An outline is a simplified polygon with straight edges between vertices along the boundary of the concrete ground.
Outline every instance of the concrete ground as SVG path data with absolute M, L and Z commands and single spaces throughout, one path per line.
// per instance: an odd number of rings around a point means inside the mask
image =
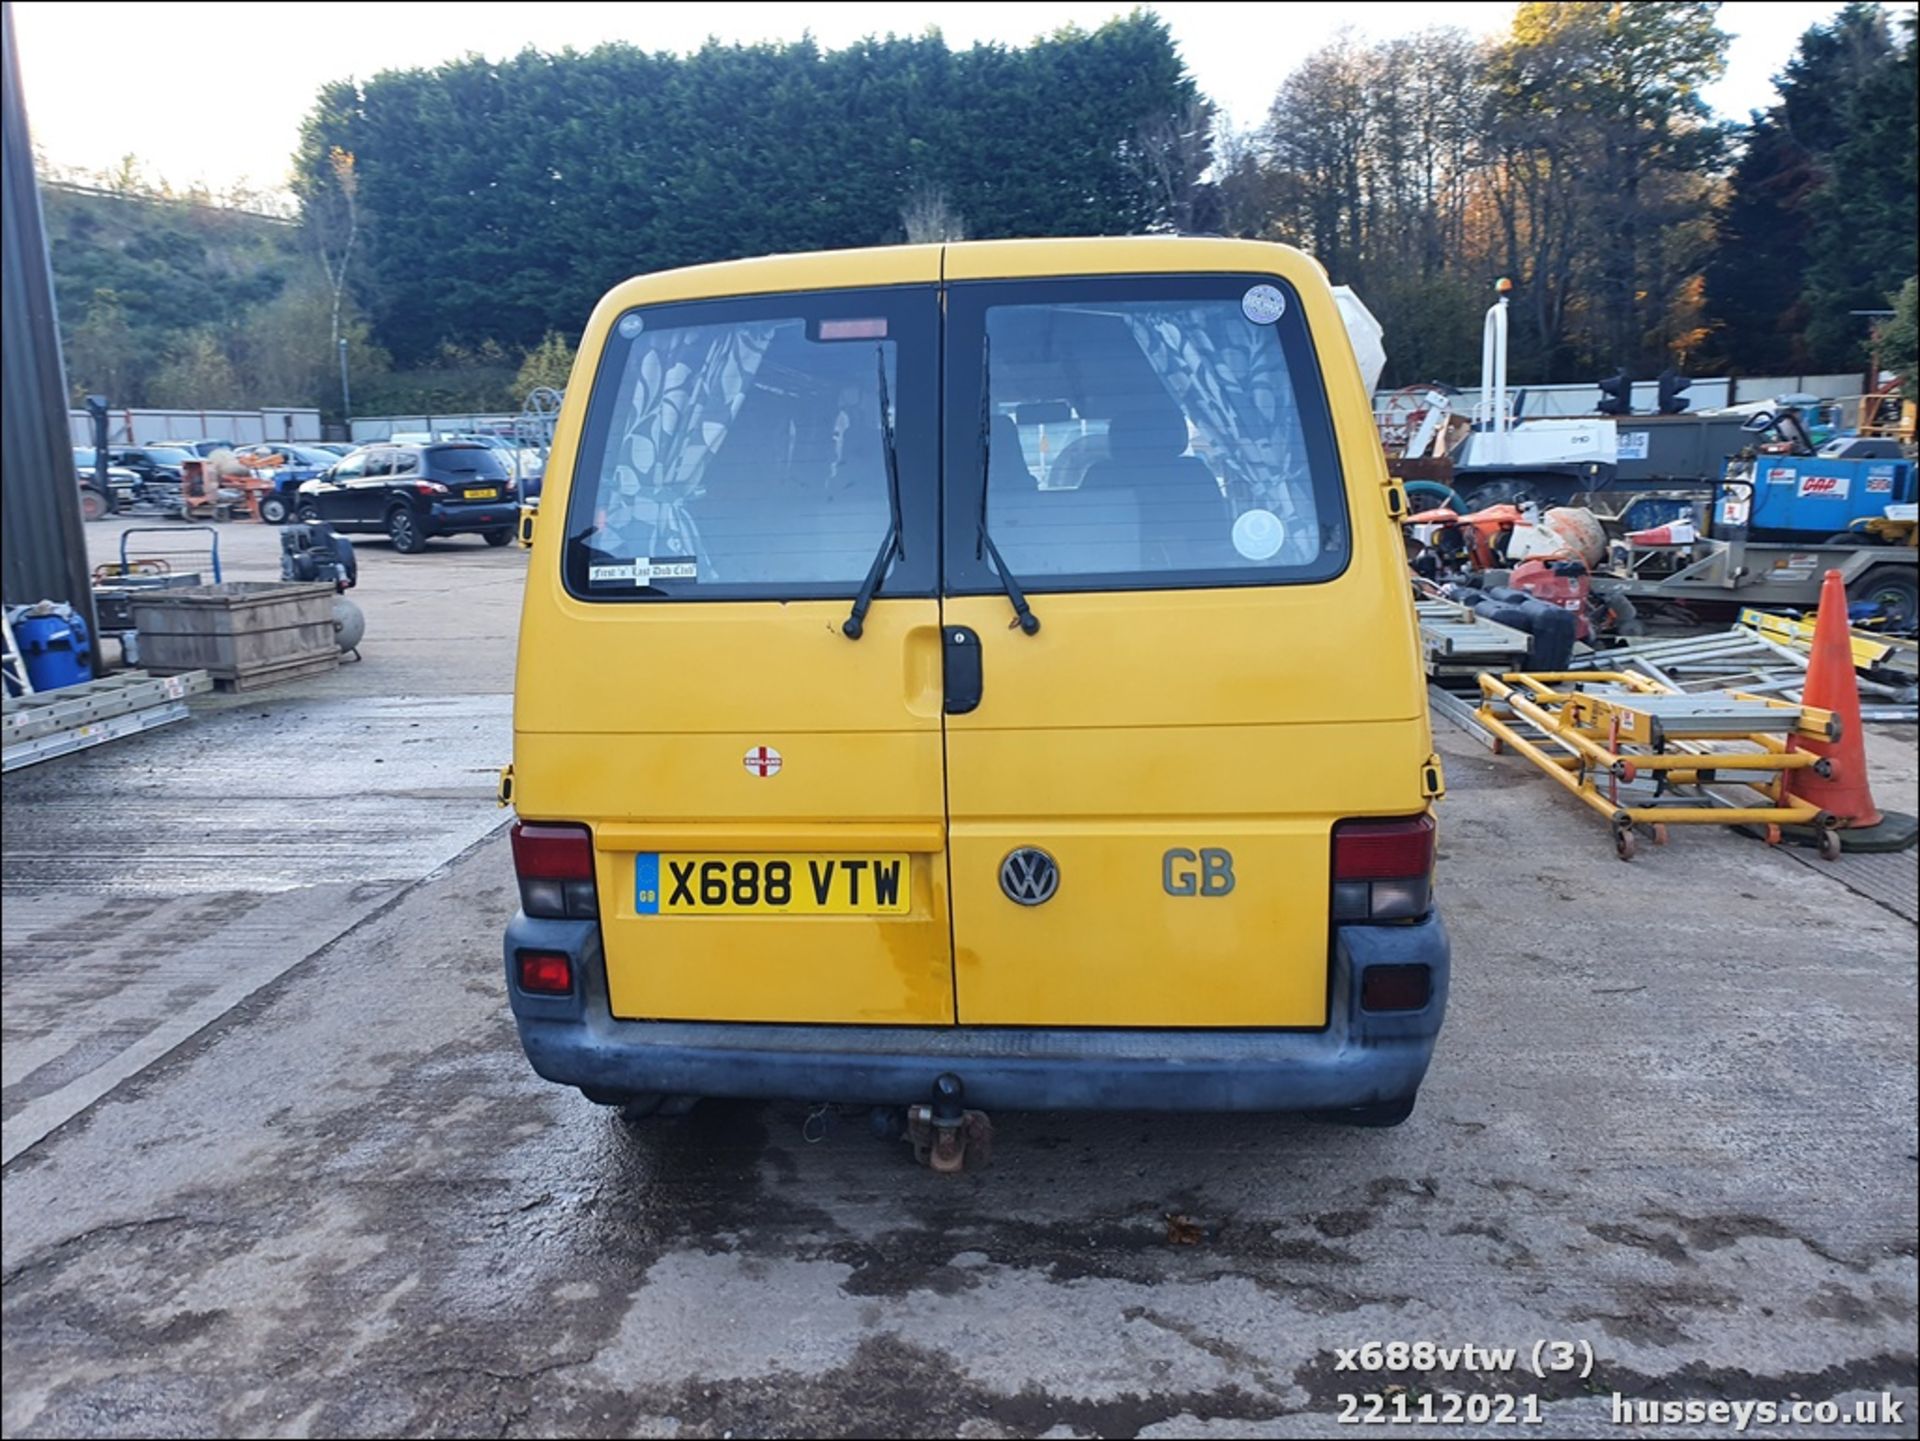
M 516 902 L 490 774 L 503 760 L 520 553 L 455 540 L 414 558 L 363 546 L 366 661 L 317 680 L 197 707 L 194 721 L 11 776 L 5 782 L 5 1162 L 0 1257 L 5 1434 L 1334 1435 L 1345 1393 L 1443 1405 L 1448 1390 L 1539 1404 L 1538 1435 L 1611 1430 L 1613 1392 L 1652 1402 L 1902 1399 L 1904 1418 L 1857 1434 L 1916 1435 L 1916 926 L 1838 875 L 1722 831 L 1691 830 L 1623 867 L 1600 825 L 1528 768 L 1444 728 L 1442 897 L 1456 946 L 1452 1014 L 1417 1114 L 1397 1131 L 1349 1131 L 1284 1117 L 998 1115 L 993 1166 L 955 1179 L 931 1175 L 855 1118 L 787 1106 L 718 1106 L 640 1129 L 531 1076 L 503 999 L 497 936 Z M 1339 1352 L 1372 1340 L 1462 1345 L 1591 1347 L 1591 1374 L 1343 1372 Z M 1882 804 L 1915 805 L 1912 729 L 1872 736 Z M 233 524 L 221 539 L 234 576 L 273 574 L 272 532 Z M 1644 1434 L 1728 1434 L 1706 1422 L 1642 1428 Z

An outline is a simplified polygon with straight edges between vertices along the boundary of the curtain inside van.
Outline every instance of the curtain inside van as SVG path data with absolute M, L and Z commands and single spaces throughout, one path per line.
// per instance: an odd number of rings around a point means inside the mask
M 605 518 L 595 544 L 636 554 L 697 556 L 706 564 L 706 550 L 685 502 L 698 493 L 708 464 L 723 444 L 774 335 L 774 325 L 693 326 L 659 331 L 645 337 L 628 363 L 632 386 L 627 413 L 620 418 L 612 484 L 605 489 Z
M 1256 507 L 1272 511 L 1285 523 L 1285 539 L 1275 563 L 1304 564 L 1314 560 L 1319 546 L 1316 510 L 1303 433 L 1283 355 L 1270 326 L 1254 326 L 1242 316 L 1238 306 L 1213 302 L 1187 306 L 1123 307 L 1126 323 L 1152 369 L 1195 425 L 1211 439 L 1209 458 L 1223 475 L 1237 513 Z

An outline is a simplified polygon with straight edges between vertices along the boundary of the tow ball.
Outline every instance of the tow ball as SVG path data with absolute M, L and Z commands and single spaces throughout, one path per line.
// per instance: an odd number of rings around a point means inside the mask
M 956 1174 L 968 1165 L 985 1166 L 991 1158 L 992 1125 L 985 1112 L 963 1108 L 964 1086 L 959 1076 L 944 1072 L 933 1082 L 931 1103 L 907 1107 L 906 1139 L 913 1145 L 915 1160 L 941 1173 Z

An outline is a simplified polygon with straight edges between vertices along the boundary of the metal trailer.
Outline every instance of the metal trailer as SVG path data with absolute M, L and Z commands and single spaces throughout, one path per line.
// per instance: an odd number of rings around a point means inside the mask
M 1781 544 L 1703 537 L 1684 547 L 1639 547 L 1625 541 L 1615 548 L 1611 580 L 1633 603 L 1665 601 L 1718 602 L 1737 606 L 1812 608 L 1818 605 L 1823 577 L 1828 569 L 1839 569 L 1852 601 L 1878 600 L 1887 609 L 1911 619 L 1920 600 L 1920 551 L 1907 547 L 1883 545 Z M 1676 568 L 1666 568 L 1678 557 Z

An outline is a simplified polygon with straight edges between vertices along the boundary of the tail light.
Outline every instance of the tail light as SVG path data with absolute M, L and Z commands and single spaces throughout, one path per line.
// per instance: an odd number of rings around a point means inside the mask
M 421 481 L 415 483 L 413 487 L 418 493 L 425 495 L 444 495 L 449 493 L 449 488 L 443 484 L 431 481 Z
M 1379 922 L 1417 919 L 1427 913 L 1431 903 L 1435 824 L 1430 815 L 1388 820 L 1350 820 L 1337 823 L 1333 829 L 1332 912 L 1335 922 Z
M 591 834 L 584 825 L 515 822 L 510 834 L 523 911 L 530 917 L 561 919 L 597 919 L 598 913 Z

